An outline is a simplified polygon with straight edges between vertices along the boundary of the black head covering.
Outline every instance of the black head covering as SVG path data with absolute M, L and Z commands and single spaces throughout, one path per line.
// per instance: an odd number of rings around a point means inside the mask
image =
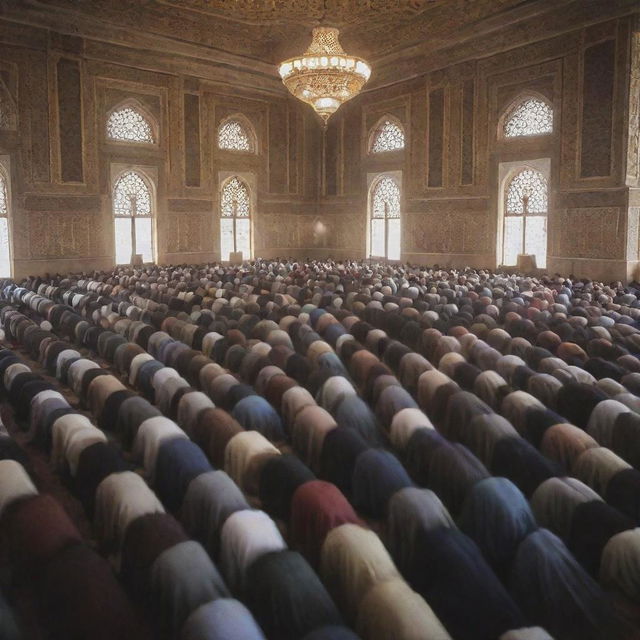
M 548 478 L 561 475 L 561 470 L 556 464 L 546 458 L 527 441 L 519 437 L 507 437 L 500 439 L 495 445 L 491 465 L 492 475 L 508 477 L 524 494 L 529 499 L 537 487 Z
M 315 629 L 330 625 L 341 625 L 342 619 L 335 605 L 315 573 L 299 553 L 291 551 L 279 551 L 265 554 L 251 564 L 248 571 L 246 600 L 252 612 L 268 638 L 278 638 L 278 640 L 297 640 Z
M 507 631 L 526 626 L 525 618 L 482 556 L 478 548 L 470 539 L 457 529 L 439 528 L 421 535 L 416 542 L 416 561 L 407 573 L 406 577 L 411 587 L 423 596 L 451 635 L 458 640 L 494 640 Z
M 263 466 L 260 474 L 259 495 L 263 509 L 272 516 L 288 520 L 290 511 L 292 497 L 298 487 L 306 482 L 315 479 L 315 475 L 297 456 L 289 454 L 270 457 Z

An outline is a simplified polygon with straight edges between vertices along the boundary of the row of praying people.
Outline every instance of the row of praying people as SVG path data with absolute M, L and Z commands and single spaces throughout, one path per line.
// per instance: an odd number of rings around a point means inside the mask
M 97 384 L 102 381 L 98 380 L 97 379 L 96 384 Z M 358 590 L 356 588 L 356 594 Z M 339 547 L 336 548 L 339 549 Z M 188 397 L 188 396 L 187 395 L 187 397 Z M 357 559 L 357 558 L 356 557 L 356 559 Z M 416 595 L 416 597 L 417 597 L 417 596 Z
M 257 587 L 263 571 L 281 571 L 283 584 L 279 603 L 274 601 L 257 615 L 264 629 L 269 629 L 268 637 L 301 637 L 303 631 L 331 625 L 332 630 L 341 621 L 333 604 L 317 579 L 301 557 L 293 553 L 278 554 L 264 569 L 256 570 L 255 576 L 258 581 L 246 581 L 244 575 L 258 558 L 271 550 L 261 538 L 260 532 L 270 531 L 276 543 L 275 549 L 282 549 L 283 541 L 274 525 L 264 527 L 270 520 L 263 512 L 253 511 L 244 502 L 246 518 L 229 514 L 228 532 L 223 540 L 222 557 L 222 570 L 233 591 L 241 591 L 248 600 L 253 592 L 249 587 Z M 173 606 L 166 609 L 165 619 L 174 609 L 179 618 L 165 621 L 167 626 L 175 632 L 184 616 L 186 606 L 193 608 L 194 600 L 204 596 L 202 580 L 188 580 L 189 573 L 201 574 L 207 565 L 197 547 L 191 548 L 182 544 L 174 525 L 165 521 L 168 516 L 162 512 L 162 507 L 154 497 L 155 508 L 147 513 L 136 512 L 136 503 L 131 506 L 123 496 L 149 493 L 138 476 L 129 472 L 114 473 L 101 481 L 97 489 L 96 510 L 96 526 L 102 539 L 112 534 L 120 539 L 111 541 L 123 559 L 122 574 L 133 577 L 139 592 L 145 593 L 150 590 L 148 575 L 141 590 L 139 584 L 143 567 L 148 573 L 152 558 L 143 550 L 155 549 L 155 556 L 163 550 L 154 542 L 164 529 L 169 529 L 168 536 L 172 544 L 174 558 L 164 573 L 164 599 L 174 593 L 178 601 L 169 601 Z M 194 471 L 193 467 L 184 470 L 192 461 L 189 456 L 180 458 L 180 451 L 173 445 L 191 442 L 182 438 L 175 439 L 169 436 L 154 453 L 161 470 L 154 481 L 166 507 L 176 495 L 176 483 L 172 482 L 173 472 L 177 472 L 178 495 L 185 485 L 191 486 L 190 478 L 184 478 Z M 284 581 L 292 568 L 297 568 L 296 574 L 300 580 L 295 588 L 299 590 L 305 582 L 309 588 L 302 606 L 302 592 L 292 590 L 294 583 Z M 233 636 L 228 635 L 231 623 L 213 631 L 205 637 L 250 637 L 243 634 L 241 624 Z M 205 627 L 212 616 L 200 616 L 202 625 L 184 625 L 191 629 L 189 637 L 199 637 L 197 633 L 209 633 Z M 208 469 L 200 468 L 197 477 L 207 482 L 201 486 L 199 492 L 212 488 L 208 478 L 216 474 L 207 464 Z M 224 500 L 224 495 L 217 496 L 207 493 L 203 494 L 209 503 Z M 236 487 L 224 472 L 218 472 L 218 487 L 222 488 L 220 475 L 226 477 L 227 484 Z M 107 381 L 108 376 L 89 384 L 89 397 L 93 387 Z M 316 599 L 315 616 L 309 613 L 314 592 Z M 162 455 L 168 459 L 171 469 L 162 466 Z M 255 597 L 253 603 L 257 608 L 263 601 L 263 597 Z M 142 510 L 149 500 L 141 494 Z M 238 544 L 238 534 L 244 535 L 245 543 Z M 141 427 L 150 433 L 154 431 L 143 423 Z M 94 450 L 93 461 L 98 462 L 100 457 Z M 200 510 L 195 508 L 196 518 L 202 519 Z M 198 487 L 194 487 L 193 493 L 197 502 Z M 138 553 L 131 553 L 132 546 L 137 547 Z M 151 434 L 151 439 L 157 444 L 158 439 Z M 245 594 L 244 581 L 248 584 Z M 275 614 L 284 618 L 279 621 Z M 138 566 L 141 557 L 143 566 Z M 58 359 L 66 355 L 61 352 Z M 100 413 L 101 407 L 94 407 Z M 256 525 L 264 522 L 261 528 Z M 156 559 L 153 566 L 160 560 Z
M 230 350 L 228 346 L 227 347 L 227 351 L 229 351 Z M 304 371 L 302 371 L 302 375 L 304 375 Z M 364 392 L 365 390 L 364 389 L 360 392 Z M 227 332 L 225 330 L 225 336 Z M 223 316 L 224 317 L 227 317 L 225 316 L 224 315 L 223 313 Z M 300 366 L 297 368 L 300 369 Z M 240 320 L 240 318 L 237 319 Z M 184 322 L 184 320 L 181 321 Z M 218 342 L 217 339 L 216 342 Z M 301 368 L 304 369 L 304 367 Z M 382 377 L 381 375 L 380 377 Z M 303 313 L 304 313 L 304 312 L 303 311 Z M 246 314 L 245 313 L 245 315 L 246 315 Z M 299 317 L 299 316 L 298 315 L 298 317 Z M 232 319 L 233 319 L 233 318 L 232 317 Z M 435 359 L 435 358 L 434 357 L 434 359 Z M 232 364 L 233 364 L 233 363 L 232 362 Z M 299 371 L 298 372 L 299 374 Z M 435 418 L 434 419 L 435 421 Z M 438 426 L 439 426 L 439 425 L 438 424 Z
M 436 625 L 437 627 L 437 622 L 434 618 L 427 606 L 423 603 L 422 610 L 415 611 L 415 615 L 419 617 L 422 616 L 423 620 L 426 617 L 427 620 L 433 619 L 433 624 L 430 626 Z M 262 477 L 268 480 L 269 474 L 267 468 L 265 468 L 262 473 Z M 92 384 L 99 384 L 108 379 L 107 378 L 103 378 Z M 401 612 L 395 611 L 396 618 L 402 618 Z M 414 602 L 414 610 L 416 605 L 419 601 L 419 597 L 418 599 L 416 594 L 416 602 Z M 444 634 L 444 630 L 439 626 L 436 628 L 440 628 L 442 634 Z M 185 400 L 186 399 L 193 396 L 185 396 Z M 394 607 L 391 607 L 391 611 L 394 612 Z M 235 531 L 236 536 L 238 535 L 238 531 Z M 283 457 L 285 460 L 287 457 Z M 307 606 L 308 608 L 308 601 Z M 234 538 L 229 538 L 232 539 Z

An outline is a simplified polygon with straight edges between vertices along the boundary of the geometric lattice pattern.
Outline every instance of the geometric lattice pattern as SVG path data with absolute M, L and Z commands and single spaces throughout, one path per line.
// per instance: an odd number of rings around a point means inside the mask
M 546 268 L 548 189 L 547 180 L 541 173 L 532 169 L 526 168 L 518 172 L 509 182 L 505 196 L 505 211 L 503 237 L 503 264 L 510 266 L 517 264 L 518 254 L 528 254 L 536 256 L 536 263 L 539 268 Z
M 375 218 L 400 218 L 400 189 L 396 181 L 390 177 L 386 176 L 377 181 L 374 187 L 372 201 L 372 216 Z
M 140 174 L 134 171 L 127 171 L 120 176 L 115 186 L 113 203 L 115 216 L 152 216 L 151 195 L 149 188 Z
M 221 215 L 224 217 L 248 217 L 250 214 L 250 200 L 248 188 L 244 182 L 235 176 L 224 183 L 221 196 Z
M 221 149 L 243 151 L 253 151 L 250 137 L 242 123 L 236 120 L 230 120 L 223 123 L 218 130 L 218 147 Z
M 235 175 L 224 183 L 221 194 L 220 244 L 221 252 L 221 260 L 229 260 L 231 252 L 242 252 L 243 259 L 248 259 L 251 254 L 251 245 L 250 194 L 247 185 Z
M 550 106 L 544 101 L 534 98 L 528 98 L 515 106 L 505 119 L 504 132 L 504 137 L 517 137 L 538 135 L 552 133 L 553 129 L 553 112 Z
M 137 110 L 129 106 L 125 106 L 111 113 L 108 119 L 106 127 L 107 131 L 107 137 L 113 140 L 131 142 L 154 143 L 153 132 L 151 125 L 145 117 Z
M 404 149 L 405 143 L 405 138 L 403 130 L 398 124 L 389 120 L 385 120 L 378 128 L 374 134 L 370 152 L 377 153 Z
M 376 257 L 384 257 L 391 260 L 399 260 L 401 253 L 401 242 L 400 211 L 401 207 L 400 188 L 396 180 L 388 176 L 384 176 L 374 183 L 371 197 L 370 242 L 370 255 Z
M 140 254 L 144 262 L 153 262 L 153 242 L 152 197 L 149 187 L 140 174 L 134 171 L 127 171 L 120 176 L 114 188 L 113 201 L 116 259 L 116 264 L 129 264 L 132 254 Z
M 524 214 L 526 209 L 526 213 L 533 214 L 544 214 L 547 212 L 548 200 L 548 195 L 547 180 L 540 172 L 527 168 L 516 174 L 511 180 L 508 187 L 506 197 L 506 210 L 507 214 Z

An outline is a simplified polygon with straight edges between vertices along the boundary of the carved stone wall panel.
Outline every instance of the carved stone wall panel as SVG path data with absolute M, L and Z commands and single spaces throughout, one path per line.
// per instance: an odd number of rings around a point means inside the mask
M 299 141 L 300 114 L 299 105 L 294 102 L 288 101 L 288 129 L 287 134 L 288 138 L 287 143 L 288 160 L 287 167 L 288 172 L 287 179 L 288 193 L 294 195 L 299 193 L 299 184 L 298 180 L 299 172 L 299 160 L 301 152 Z
M 336 215 L 327 217 L 330 230 L 334 239 L 334 244 L 335 248 L 347 250 L 361 251 L 365 244 L 365 237 L 366 223 L 364 215 L 355 211 L 348 215 Z
M 564 58 L 563 63 L 562 107 L 563 111 L 563 129 L 561 141 L 560 172 L 560 187 L 570 187 L 575 185 L 577 181 L 577 153 L 579 129 L 578 123 L 579 119 L 580 91 L 578 74 L 571 71 L 579 68 L 580 60 L 578 53 L 572 53 Z
M 469 79 L 464 82 L 462 89 L 462 101 L 461 144 L 460 155 L 461 153 L 461 169 L 460 184 L 467 185 L 473 184 L 474 180 L 475 128 L 475 83 L 474 79 Z
M 492 251 L 494 247 L 491 237 L 491 227 L 486 215 L 455 212 L 441 215 L 425 214 L 407 214 L 403 221 L 406 226 L 404 234 L 408 253 L 486 253 Z
M 327 196 L 335 196 L 339 194 L 339 187 L 340 157 L 341 143 L 343 132 L 342 119 L 330 120 L 324 134 L 324 194 Z
M 28 119 L 29 142 L 23 157 L 24 167 L 28 182 L 49 182 L 51 177 L 50 154 L 48 80 L 48 74 L 46 57 L 38 52 L 15 52 L 23 58 L 20 73 L 20 99 L 19 108 Z
M 18 114 L 17 105 L 17 70 L 15 65 L 0 63 L 0 131 L 15 130 L 17 127 Z
M 583 55 L 582 101 L 580 150 L 580 176 L 584 178 L 605 177 L 611 175 L 612 148 L 612 128 L 614 100 L 615 55 L 616 43 L 615 39 L 610 39 L 587 48 Z
M 172 214 L 168 215 L 165 219 L 171 231 L 167 236 L 167 244 L 166 251 L 169 253 L 192 253 L 210 250 L 212 243 L 208 241 L 211 237 L 211 224 L 209 220 L 212 216 L 202 213 L 183 213 L 178 215 Z
M 184 93 L 184 127 L 185 147 L 184 151 L 185 175 L 185 186 L 200 187 L 201 157 L 200 114 L 200 99 L 198 95 L 188 93 Z
M 287 171 L 287 148 L 288 110 L 286 103 L 273 105 L 269 109 L 268 129 L 269 129 L 268 145 L 269 171 L 269 192 L 274 193 L 282 193 L 288 191 L 287 184 L 288 180 Z
M 33 259 L 62 259 L 80 257 L 92 258 L 109 255 L 110 251 L 109 232 L 102 216 L 79 213 L 38 212 L 36 213 L 24 213 L 20 218 L 19 230 L 15 237 L 18 257 Z
M 405 217 L 404 221 L 406 225 L 404 236 L 408 241 L 408 251 L 420 253 L 447 253 L 460 252 L 463 246 L 462 237 L 456 227 L 456 215 L 441 216 L 413 214 Z
M 639 242 L 640 224 L 640 207 L 629 207 L 627 217 L 627 235 L 626 258 L 629 260 L 636 260 L 640 259 L 640 246 Z
M 462 213 L 458 214 L 463 224 L 462 230 L 463 240 L 463 252 L 468 253 L 490 252 L 495 250 L 495 241 L 493 232 L 494 226 L 488 215 L 470 215 L 467 213 Z
M 626 213 L 624 209 L 613 207 L 597 207 L 595 208 L 586 208 L 566 209 L 555 211 L 550 218 L 551 231 L 550 236 L 550 254 L 556 257 L 606 259 L 624 259 L 627 249 L 626 226 L 625 221 Z
M 262 214 L 258 216 L 255 225 L 255 235 L 254 246 L 258 254 L 261 249 L 278 248 L 286 249 L 298 247 L 298 215 L 282 213 L 280 214 Z
M 632 35 L 632 42 L 630 68 L 629 101 L 627 155 L 626 184 L 629 186 L 640 186 L 640 32 L 637 32 Z
M 433 89 L 429 93 L 428 149 L 428 187 L 444 187 L 444 171 L 445 160 L 444 156 L 445 148 L 445 89 L 442 87 Z
M 358 193 L 361 187 L 360 172 L 360 151 L 362 143 L 361 139 L 362 131 L 360 125 L 360 112 L 357 104 L 348 104 L 344 107 L 343 128 L 342 165 L 342 194 L 349 195 Z
M 299 245 L 303 248 L 308 248 L 316 246 L 316 234 L 314 234 L 314 220 L 321 220 L 319 218 L 308 216 L 300 216 L 297 221 Z
M 58 60 L 56 67 L 58 110 L 57 108 L 59 130 L 60 150 L 60 177 L 62 182 L 71 182 L 82 183 L 84 179 L 83 154 L 82 107 L 82 88 L 81 65 L 77 59 L 62 57 Z
M 428 112 L 427 93 L 423 86 L 419 90 L 414 92 L 411 97 L 411 135 L 412 143 L 406 152 L 409 160 L 407 170 L 407 174 L 404 184 L 407 195 L 421 194 L 425 189 L 427 170 L 427 134 Z

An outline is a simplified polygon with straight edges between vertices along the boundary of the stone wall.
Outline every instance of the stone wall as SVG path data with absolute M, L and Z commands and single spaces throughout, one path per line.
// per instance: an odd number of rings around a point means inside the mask
M 271 64 L 141 31 L 136 39 L 124 27 L 76 18 L 26 2 L 27 9 L 0 11 L 0 108 L 8 116 L 0 125 L 0 161 L 9 172 L 14 275 L 108 267 L 114 263 L 112 198 L 114 168 L 139 167 L 155 178 L 157 258 L 160 262 L 200 262 L 219 258 L 219 188 L 222 177 L 234 172 L 250 176 L 254 191 L 253 244 L 256 256 L 363 257 L 366 252 L 368 184 L 379 172 L 402 172 L 403 259 L 446 265 L 494 266 L 499 262 L 500 164 L 549 159 L 548 269 L 606 278 L 627 278 L 640 263 L 640 97 L 640 26 L 637 3 L 630 0 L 540 2 L 515 21 L 507 13 L 482 26 L 482 36 L 464 32 L 458 42 L 426 43 L 377 60 L 368 90 L 341 108 L 324 131 L 310 108 L 289 97 Z M 526 139 L 505 139 L 499 135 L 501 115 L 519 96 L 529 93 L 545 97 L 554 107 L 554 134 Z M 108 141 L 104 133 L 107 113 L 125 100 L 134 100 L 157 124 L 157 144 L 145 147 Z M 256 131 L 257 154 L 219 151 L 215 140 L 218 123 L 236 112 L 242 114 Z M 385 114 L 401 121 L 407 137 L 405 151 L 368 155 L 369 132 Z
M 0 107 L 11 116 L 0 125 L 0 160 L 9 175 L 10 219 L 14 275 L 111 267 L 115 259 L 111 192 L 116 168 L 139 167 L 154 178 L 156 208 L 156 256 L 161 263 L 198 262 L 219 259 L 219 175 L 237 171 L 250 176 L 254 189 L 253 239 L 256 253 L 272 247 L 300 246 L 300 237 L 310 234 L 317 207 L 321 131 L 312 113 L 288 95 L 276 77 L 266 79 L 258 64 L 253 75 L 210 60 L 206 66 L 177 52 L 169 63 L 165 55 L 129 47 L 121 48 L 90 38 L 65 35 L 46 29 L 0 19 Z M 108 141 L 104 126 L 109 110 L 131 99 L 157 123 L 156 145 L 142 145 Z M 257 132 L 257 154 L 219 151 L 216 142 L 217 126 L 225 117 L 240 112 Z M 287 221 L 286 234 L 281 234 L 281 220 Z
M 343 220 L 358 220 L 359 237 L 353 237 L 348 247 L 351 255 L 366 255 L 367 189 L 371 175 L 386 171 L 402 171 L 402 197 L 403 259 L 445 265 L 494 267 L 499 263 L 500 163 L 550 159 L 548 238 L 548 270 L 612 279 L 629 277 L 638 262 L 638 137 L 640 46 L 638 16 L 632 14 L 580 27 L 565 25 L 565 32 L 501 52 L 474 58 L 471 52 L 459 53 L 465 45 L 452 46 L 449 59 L 468 58 L 447 67 L 430 69 L 435 61 L 418 56 L 399 70 L 412 79 L 371 89 L 346 105 L 331 120 L 324 141 L 325 155 L 320 217 L 329 227 L 340 227 Z M 500 118 L 519 96 L 530 94 L 542 96 L 554 106 L 554 131 L 552 135 L 506 139 L 500 136 Z M 405 127 L 406 141 L 405 151 L 367 155 L 367 140 L 373 126 L 384 113 L 398 118 Z M 381 69 L 384 79 L 373 77 L 374 83 L 382 84 L 388 71 Z M 502 42 L 496 35 L 496 49 Z

